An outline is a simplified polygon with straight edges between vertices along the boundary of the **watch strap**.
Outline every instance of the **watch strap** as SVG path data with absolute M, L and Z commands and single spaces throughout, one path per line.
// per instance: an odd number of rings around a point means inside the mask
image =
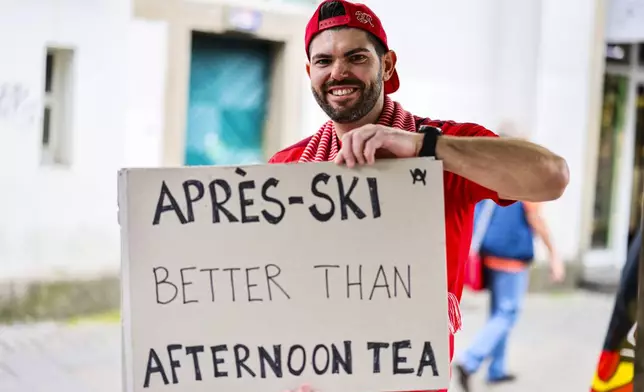
M 436 157 L 436 147 L 438 139 L 442 134 L 441 129 L 436 127 L 425 125 L 420 125 L 418 132 L 424 134 L 423 141 L 421 148 L 419 152 L 419 157 Z

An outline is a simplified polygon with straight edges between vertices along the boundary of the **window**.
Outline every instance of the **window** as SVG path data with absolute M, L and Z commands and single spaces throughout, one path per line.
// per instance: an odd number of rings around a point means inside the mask
M 629 241 L 636 233 L 639 227 L 641 218 L 640 214 L 641 210 L 641 199 L 644 192 L 644 82 L 637 85 L 636 108 L 635 141 L 634 159 L 633 166 L 634 166 L 633 175 L 629 230 Z M 643 45 L 640 49 L 644 49 Z
M 41 156 L 43 165 L 71 165 L 71 102 L 72 80 L 73 50 L 48 48 L 46 53 L 44 75 L 44 93 L 41 146 L 42 152 Z
M 608 248 L 610 239 L 612 218 L 614 208 L 615 176 L 617 168 L 617 160 L 621 153 L 620 144 L 622 137 L 626 105 L 627 101 L 628 78 L 620 75 L 606 74 L 604 82 L 604 94 L 600 133 L 595 190 L 595 199 L 591 246 L 595 248 Z

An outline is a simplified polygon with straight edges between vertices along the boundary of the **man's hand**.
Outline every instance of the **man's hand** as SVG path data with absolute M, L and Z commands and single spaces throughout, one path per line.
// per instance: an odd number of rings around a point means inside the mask
M 424 134 L 408 132 L 398 129 L 375 124 L 368 124 L 352 130 L 343 135 L 341 141 L 342 146 L 335 160 L 336 164 L 346 163 L 347 167 L 351 168 L 358 164 L 374 164 L 377 154 L 379 158 L 389 157 L 408 158 L 417 156 L 422 146 Z
M 311 386 L 305 384 L 305 385 L 300 386 L 298 389 L 291 391 L 283 391 L 286 392 L 315 392 Z

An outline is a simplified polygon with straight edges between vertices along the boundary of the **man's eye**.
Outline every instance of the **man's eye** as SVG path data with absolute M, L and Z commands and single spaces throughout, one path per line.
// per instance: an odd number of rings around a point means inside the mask
M 320 59 L 316 61 L 316 65 L 328 65 L 330 62 L 330 60 L 328 59 Z
M 350 57 L 350 60 L 355 63 L 357 63 L 364 62 L 367 58 L 366 56 L 362 55 L 354 55 Z

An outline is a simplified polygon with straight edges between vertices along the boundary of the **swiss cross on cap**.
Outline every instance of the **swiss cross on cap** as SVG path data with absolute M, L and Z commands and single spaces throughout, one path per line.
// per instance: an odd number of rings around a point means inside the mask
M 305 37 L 305 49 L 308 57 L 310 57 L 309 50 L 309 46 L 312 39 L 319 33 L 327 29 L 340 26 L 344 26 L 363 30 L 372 34 L 381 41 L 387 50 L 389 50 L 386 34 L 380 20 L 376 14 L 364 4 L 350 2 L 343 0 L 326 0 L 320 4 L 306 26 Z M 333 1 L 341 4 L 345 10 L 345 15 L 338 16 L 320 21 L 318 19 L 321 7 L 326 3 Z M 400 83 L 398 75 L 395 69 L 391 78 L 384 83 L 385 94 L 391 94 L 398 90 Z

